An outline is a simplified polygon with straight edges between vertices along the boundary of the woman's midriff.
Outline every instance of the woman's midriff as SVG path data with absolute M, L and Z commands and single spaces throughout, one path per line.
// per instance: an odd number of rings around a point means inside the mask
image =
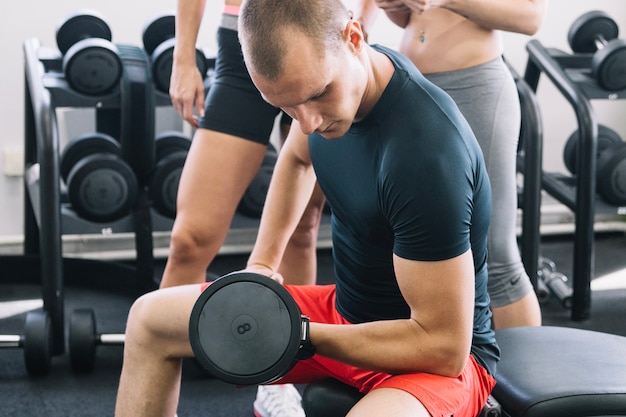
M 498 31 L 484 29 L 471 21 L 455 13 L 441 9 L 435 9 L 420 15 L 413 12 L 405 30 L 398 50 L 413 61 L 423 74 L 463 69 L 485 63 L 494 59 L 502 54 L 502 41 Z

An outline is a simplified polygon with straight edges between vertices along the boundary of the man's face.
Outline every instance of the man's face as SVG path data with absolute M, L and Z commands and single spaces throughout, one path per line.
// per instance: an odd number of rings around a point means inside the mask
M 251 70 L 250 73 L 255 84 L 267 102 L 282 109 L 299 122 L 301 129 L 305 134 L 318 133 L 328 139 L 338 138 L 344 135 L 353 123 L 364 92 L 363 69 L 356 56 L 347 45 L 343 45 L 336 51 L 322 51 L 314 45 L 312 40 L 298 31 L 293 31 L 284 37 L 287 49 L 282 73 L 275 81 L 270 81 Z

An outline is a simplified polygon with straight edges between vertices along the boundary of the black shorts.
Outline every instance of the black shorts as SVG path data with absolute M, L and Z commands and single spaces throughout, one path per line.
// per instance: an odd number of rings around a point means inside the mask
M 216 59 L 215 77 L 207 95 L 205 103 L 205 116 L 200 119 L 199 127 L 239 137 L 262 144 L 268 144 L 275 120 L 281 110 L 268 104 L 261 96 L 251 79 L 244 63 L 237 31 L 221 27 L 217 31 L 218 52 Z

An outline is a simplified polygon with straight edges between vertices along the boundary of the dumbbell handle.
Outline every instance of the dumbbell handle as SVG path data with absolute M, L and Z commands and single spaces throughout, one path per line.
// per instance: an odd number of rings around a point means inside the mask
M 98 337 L 100 344 L 107 345 L 123 345 L 125 341 L 125 334 L 121 333 L 123 334 L 102 334 L 98 335 Z
M 564 307 L 568 309 L 572 307 L 572 302 L 573 291 L 571 287 L 567 284 L 567 277 L 561 273 L 555 272 L 545 277 L 545 283 L 552 293 L 557 297 Z
M 0 348 L 13 348 L 11 347 L 18 348 L 23 347 L 23 337 L 19 335 L 0 335 Z
M 608 43 L 608 42 L 602 34 L 596 34 L 594 37 L 594 42 L 596 46 L 597 50 L 599 50 L 606 46 Z

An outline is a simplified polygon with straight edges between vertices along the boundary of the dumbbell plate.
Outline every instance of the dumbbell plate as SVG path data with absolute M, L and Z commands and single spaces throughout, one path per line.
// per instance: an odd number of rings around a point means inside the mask
M 95 154 L 84 157 L 73 167 L 68 176 L 68 198 L 75 211 L 83 218 L 98 222 L 106 222 L 114 220 L 129 212 L 135 203 L 138 191 L 138 185 L 134 172 L 124 161 L 117 157 L 109 154 Z
M 164 41 L 156 47 L 151 55 L 152 69 L 153 80 L 157 89 L 168 94 L 169 90 L 173 63 L 173 57 L 175 42 L 175 38 L 171 38 Z M 203 78 L 206 78 L 207 68 L 207 60 L 203 51 L 196 47 L 195 51 L 196 61 L 196 65 Z
M 74 90 L 86 95 L 103 95 L 109 93 L 117 86 L 122 74 L 122 63 L 116 47 L 108 41 L 101 39 L 85 39 L 71 46 L 63 58 L 63 69 L 68 83 Z
M 81 159 L 89 154 L 104 153 L 120 156 L 121 152 L 119 143 L 112 137 L 106 134 L 95 132 L 79 136 L 70 141 L 64 148 L 61 158 L 60 168 L 62 179 L 67 182 L 68 175 L 74 165 Z
M 238 205 L 238 211 L 247 216 L 259 218 L 262 213 L 268 189 L 277 159 L 277 153 L 276 149 L 272 144 L 268 144 L 266 154 L 259 170 L 247 188 Z
M 300 344 L 301 334 L 301 316 L 298 306 L 283 286 L 267 277 L 253 273 L 237 272 L 225 276 L 215 281 L 201 294 L 192 311 L 189 328 L 191 346 L 200 364 L 212 375 L 227 382 L 239 385 L 249 385 L 269 383 L 276 380 L 290 370 L 295 363 Z
M 97 341 L 96 324 L 93 310 L 89 309 L 77 309 L 71 313 L 68 332 L 69 336 L 68 343 L 70 361 L 71 367 L 74 372 L 81 373 L 87 373 L 92 371 L 95 363 Z
M 175 15 L 172 13 L 164 13 L 157 16 L 147 22 L 142 32 L 142 37 L 144 48 L 150 56 L 159 45 L 166 40 L 175 37 Z
M 178 151 L 166 156 L 157 163 L 150 185 L 150 196 L 156 210 L 167 217 L 174 218 L 176 214 L 176 202 L 179 184 L 187 153 L 186 151 Z
M 592 73 L 594 77 L 598 82 L 602 88 L 611 91 L 621 90 L 626 88 L 626 40 L 622 39 L 614 39 L 600 50 L 595 53 L 592 59 Z
M 191 140 L 181 132 L 177 131 L 164 131 L 155 138 L 155 149 L 157 162 L 158 161 L 175 152 L 182 151 L 188 152 L 191 145 Z
M 26 368 L 29 375 L 38 376 L 48 374 L 51 365 L 52 349 L 53 342 L 52 337 L 51 318 L 47 312 L 42 310 L 28 312 L 26 316 L 26 320 L 24 328 L 24 334 L 23 351 Z
M 572 133 L 566 142 L 563 153 L 563 157 L 566 168 L 573 174 L 576 174 L 577 168 L 577 155 L 579 143 L 579 131 L 577 130 Z M 620 135 L 614 130 L 605 125 L 598 124 L 598 133 L 596 159 L 601 154 L 603 150 L 615 144 L 623 143 L 622 142 Z
M 56 34 L 56 39 L 57 45 L 62 54 L 66 53 L 72 45 L 84 39 L 91 38 L 100 38 L 108 41 L 112 41 L 112 34 L 108 25 L 100 15 L 92 11 L 83 11 L 71 15 L 62 22 L 57 29 Z
M 619 34 L 619 29 L 617 23 L 606 13 L 602 11 L 590 11 L 577 18 L 571 26 L 568 32 L 568 42 L 573 52 L 580 53 L 591 53 L 597 50 L 595 40 L 598 35 L 602 36 L 607 41 L 617 38 Z
M 618 206 L 626 206 L 626 144 L 621 143 L 609 148 L 602 153 L 598 160 L 598 173 L 597 177 L 598 183 L 598 193 L 609 203 Z

